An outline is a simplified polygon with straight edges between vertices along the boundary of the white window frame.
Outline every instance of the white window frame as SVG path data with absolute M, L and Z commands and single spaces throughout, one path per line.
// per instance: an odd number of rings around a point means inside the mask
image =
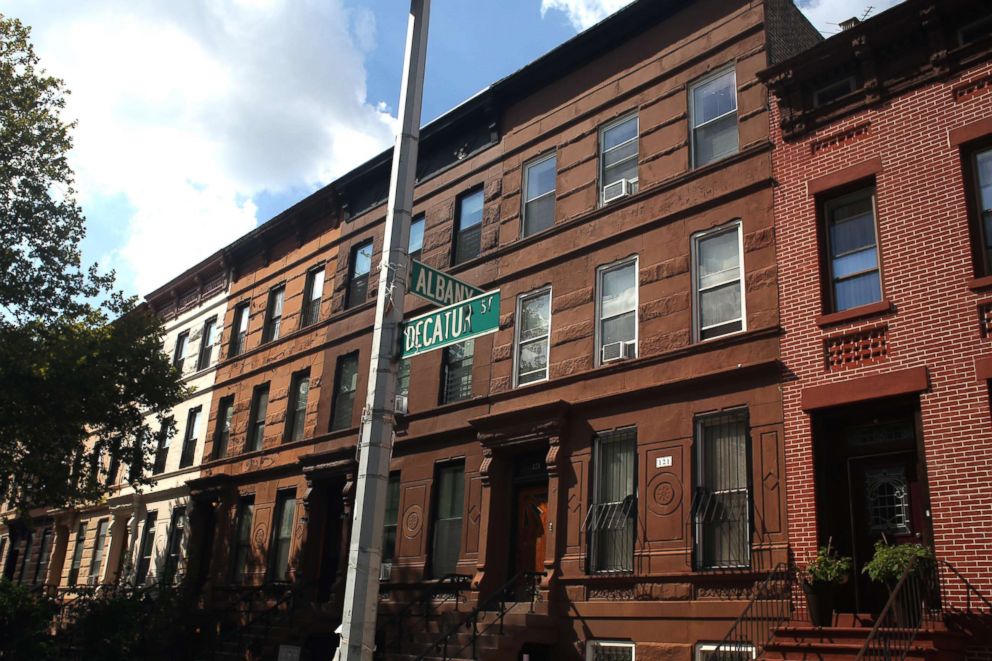
M 691 269 L 693 300 L 693 337 L 696 342 L 707 342 L 733 335 L 747 332 L 746 290 L 745 283 L 743 232 L 742 221 L 738 219 L 729 223 L 693 234 L 691 242 Z M 738 238 L 739 280 L 741 291 L 741 298 L 740 315 L 741 329 L 737 331 L 732 331 L 710 338 L 702 339 L 703 329 L 701 323 L 702 312 L 701 299 L 702 289 L 699 285 L 699 245 L 701 241 L 719 234 L 736 230 Z M 720 283 L 720 286 L 727 283 Z
M 637 192 L 639 180 L 639 160 L 640 154 L 639 147 L 640 131 L 638 110 L 634 110 L 617 119 L 599 127 L 598 136 L 598 143 L 599 151 L 598 162 L 599 202 L 600 206 L 604 206 L 604 191 L 606 186 L 604 174 L 605 170 L 605 156 L 607 151 L 604 147 L 604 138 L 607 131 L 632 119 L 634 120 L 637 128 L 635 137 L 610 149 L 610 151 L 623 147 L 633 141 L 638 143 L 637 153 L 632 157 L 637 164 L 637 176 L 630 180 L 633 189 L 631 193 Z
M 548 330 L 544 338 L 547 348 L 547 360 L 544 370 L 544 378 L 526 382 L 524 386 L 540 383 L 548 380 L 550 376 L 550 353 L 551 345 L 550 341 L 552 324 L 552 287 L 548 285 L 532 291 L 518 295 L 515 316 L 517 321 L 514 325 L 513 386 L 515 388 L 520 386 L 520 351 L 522 346 L 520 335 L 522 328 L 522 308 L 525 301 L 542 296 L 546 294 L 548 298 Z M 525 341 L 528 344 L 539 342 L 541 338 L 535 338 Z
M 738 131 L 738 144 L 737 149 L 734 153 L 740 153 L 740 141 L 739 137 L 740 119 L 738 114 L 739 106 L 737 95 L 736 71 L 735 63 L 731 63 L 707 75 L 692 82 L 688 87 L 689 125 L 689 138 L 692 170 L 704 166 L 697 163 L 696 130 L 719 121 L 732 114 L 738 115 L 737 127 Z M 722 76 L 731 71 L 734 77 L 735 104 L 733 110 L 711 119 L 697 126 L 695 120 L 694 89 Z M 726 154 L 703 165 L 708 165 L 724 159 L 734 154 Z
M 594 330 L 595 342 L 595 363 L 597 367 L 602 365 L 602 345 L 601 328 L 603 320 L 602 311 L 603 275 L 607 272 L 624 266 L 630 263 L 634 264 L 634 283 L 635 291 L 633 312 L 634 316 L 634 334 L 635 358 L 639 356 L 639 324 L 638 320 L 639 300 L 639 255 L 635 254 L 613 262 L 597 267 L 595 295 L 595 326 Z
M 586 661 L 593 661 L 596 648 L 612 647 L 629 649 L 631 654 L 631 661 L 636 661 L 636 647 L 635 642 L 618 640 L 588 640 L 586 644 Z
M 527 205 L 532 202 L 547 196 L 555 196 L 557 192 L 557 163 L 555 163 L 555 185 L 551 190 L 547 192 L 532 198 L 529 197 L 528 182 L 528 174 L 531 168 L 552 159 L 556 159 L 557 155 L 557 151 L 553 150 L 531 160 L 524 165 L 522 172 L 522 181 L 520 237 L 522 238 L 538 234 L 547 230 L 539 230 L 531 233 L 527 233 L 526 228 L 527 221 L 526 212 Z M 554 216 L 555 212 L 553 208 L 552 215 L 552 228 L 554 225 Z
M 703 653 L 710 653 L 715 652 L 722 643 L 716 642 L 699 642 L 694 646 L 693 661 L 704 661 L 705 657 Z M 737 643 L 727 643 L 724 647 L 729 651 L 736 651 L 745 652 L 749 650 L 751 659 L 756 659 L 756 649 L 753 644 Z

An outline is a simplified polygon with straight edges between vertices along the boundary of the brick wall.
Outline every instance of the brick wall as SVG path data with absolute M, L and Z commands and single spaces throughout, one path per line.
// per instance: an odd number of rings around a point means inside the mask
M 783 340 L 782 355 L 788 378 L 784 379 L 790 539 L 799 559 L 816 550 L 817 539 L 811 420 L 799 404 L 804 388 L 921 366 L 929 369 L 930 387 L 919 396 L 932 509 L 934 540 L 937 553 L 953 563 L 987 595 L 992 589 L 992 572 L 986 556 L 992 542 L 992 433 L 988 385 L 975 374 L 975 359 L 992 351 L 979 323 L 978 306 L 992 298 L 992 290 L 971 289 L 967 283 L 974 275 L 962 149 L 951 145 L 949 131 L 992 116 L 992 94 L 955 95 L 955 89 L 989 77 L 992 65 L 986 64 L 861 112 L 788 143 L 776 136 L 776 231 Z M 822 328 L 815 321 L 822 312 L 816 198 L 809 191 L 809 181 L 873 159 L 881 159 L 881 169 L 876 173 L 877 215 L 884 297 L 892 303 L 893 311 Z M 886 328 L 885 360 L 870 360 L 847 369 L 830 369 L 824 358 L 824 339 L 876 329 L 883 322 Z M 778 131 L 779 109 L 773 111 L 773 132 Z

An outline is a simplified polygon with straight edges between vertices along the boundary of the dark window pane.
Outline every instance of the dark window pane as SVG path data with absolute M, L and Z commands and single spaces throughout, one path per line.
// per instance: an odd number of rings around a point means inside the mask
M 264 386 L 256 387 L 253 393 L 253 401 L 247 440 L 246 451 L 253 451 L 261 449 L 264 441 L 264 432 L 269 392 L 269 387 L 267 383 Z
M 34 579 L 35 584 L 42 584 L 46 581 L 52 544 L 53 532 L 52 528 L 46 527 L 42 532 L 41 542 L 40 544 Z M 6 537 L 0 540 L 0 558 L 3 558 L 3 547 Z
M 180 562 L 182 551 L 182 546 L 186 520 L 186 508 L 181 506 L 173 509 L 171 522 L 167 540 L 163 580 L 170 583 L 178 581 Z
M 833 200 L 826 203 L 827 229 L 834 310 L 840 311 L 876 302 L 881 300 L 881 286 L 878 259 L 873 199 L 875 189 L 867 189 Z
M 152 558 L 154 551 L 154 543 L 155 529 L 157 518 L 157 512 L 149 512 L 146 517 L 141 540 L 137 569 L 135 580 L 136 584 L 144 584 L 147 580 Z
M 291 547 L 293 527 L 295 516 L 295 495 L 291 492 L 283 491 L 278 493 L 270 549 L 270 579 L 276 581 L 284 581 L 288 579 L 289 563 L 289 556 Z
M 199 431 L 199 425 L 202 407 L 195 407 L 189 411 L 187 419 L 186 427 L 180 464 L 180 468 L 191 466 L 194 460 Z
M 244 352 L 247 347 L 247 341 L 249 316 L 249 307 L 248 303 L 241 303 L 235 309 L 234 322 L 232 330 L 230 355 L 235 356 Z
M 172 418 L 168 418 L 163 421 L 157 436 L 157 446 L 154 461 L 153 470 L 153 474 L 158 474 L 165 471 L 171 439 L 171 430 Z
M 74 548 L 68 578 L 68 586 L 74 586 L 77 584 L 82 560 L 87 527 L 85 523 L 80 523 L 77 530 L 74 542 Z
M 243 582 L 247 572 L 249 555 L 251 546 L 251 533 L 253 524 L 254 496 L 249 496 L 239 499 L 237 518 L 237 525 L 232 567 L 232 581 L 237 582 Z
M 302 439 L 304 435 L 306 408 L 309 389 L 309 373 L 294 375 L 290 390 L 290 400 L 286 418 L 287 422 L 286 439 L 290 441 L 297 441 Z
M 464 488 L 464 466 L 459 464 L 440 467 L 437 472 L 437 482 L 435 488 L 435 511 L 432 552 L 431 557 L 431 573 L 433 577 L 440 578 L 455 572 L 460 554 Z
M 174 367 L 180 372 L 183 371 L 187 349 L 189 336 L 189 331 L 184 331 L 178 336 L 174 354 L 173 363 Z
M 382 563 L 392 563 L 395 557 L 396 541 L 396 535 L 398 523 L 400 488 L 400 476 L 396 474 L 391 474 L 388 481 L 384 525 L 382 559 Z
M 285 290 L 283 285 L 270 291 L 267 307 L 266 318 L 263 335 L 263 341 L 266 342 L 272 341 L 280 337 Z
M 412 219 L 408 247 L 408 253 L 411 258 L 420 261 L 422 255 L 425 221 L 425 217 L 422 215 Z
M 353 307 L 364 303 L 368 297 L 368 286 L 371 267 L 373 245 L 371 241 L 360 245 L 353 251 L 346 307 Z
M 556 157 L 553 156 L 527 166 L 525 178 L 524 207 L 524 224 L 523 235 L 527 236 L 539 232 L 552 226 L 554 222 L 556 174 Z
M 214 458 L 221 458 L 227 456 L 233 412 L 233 396 L 228 396 L 221 400 L 218 408 L 217 425 L 217 437 L 215 441 L 214 454 Z
M 453 345 L 443 350 L 442 379 L 442 403 L 450 403 L 470 398 L 472 394 L 472 379 L 474 348 L 474 339 Z
M 350 428 L 352 424 L 355 396 L 357 389 L 358 367 L 358 354 L 350 354 L 339 359 L 335 379 L 335 386 L 334 403 L 332 409 L 331 431 Z
M 481 227 L 483 216 L 483 191 L 479 190 L 462 196 L 459 201 L 457 224 L 455 235 L 454 256 L 454 263 L 457 264 L 479 256 L 481 245 Z
M 321 300 L 322 300 L 325 273 L 323 267 L 309 272 L 307 276 L 307 280 L 304 293 L 302 326 L 310 325 L 315 323 L 319 320 Z

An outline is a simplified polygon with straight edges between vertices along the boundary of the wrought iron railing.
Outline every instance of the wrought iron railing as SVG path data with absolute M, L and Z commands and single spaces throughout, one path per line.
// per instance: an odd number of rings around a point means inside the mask
M 545 572 L 522 572 L 517 574 L 481 603 L 476 606 L 466 617 L 443 633 L 429 648 L 417 657 L 416 661 L 421 661 L 439 652 L 444 661 L 459 658 L 464 651 L 471 648 L 471 658 L 478 659 L 478 639 L 498 626 L 498 635 L 504 635 L 504 621 L 507 614 L 521 604 L 528 604 L 530 613 L 534 611 L 535 602 L 539 599 L 539 588 L 541 579 L 545 576 Z M 464 631 L 470 634 L 468 642 L 451 650 L 456 644 L 451 641 Z M 480 629 L 479 624 L 480 614 L 494 613 L 493 619 Z M 518 601 L 518 587 L 522 584 L 525 588 L 528 599 L 524 602 Z
M 215 656 L 224 653 L 228 644 L 232 644 L 240 658 L 254 640 L 268 640 L 278 617 L 287 618 L 295 610 L 297 597 L 309 584 L 291 584 L 280 583 L 255 586 L 240 586 L 234 601 L 231 605 L 235 618 L 232 626 L 222 629 L 217 636 L 213 646 Z
M 741 661 L 762 657 L 765 647 L 774 635 L 775 631 L 791 620 L 797 610 L 794 594 L 797 584 L 797 571 L 794 565 L 786 563 L 779 563 L 760 584 L 755 586 L 750 600 L 746 606 L 723 639 L 708 657 L 711 661 Z
M 470 591 L 472 576 L 460 574 L 448 574 L 434 583 L 428 585 L 397 613 L 389 618 L 382 618 L 377 629 L 377 649 L 381 652 L 402 652 L 407 638 L 411 637 L 416 628 L 405 628 L 411 619 L 422 618 L 425 624 L 435 612 L 437 607 L 453 600 L 456 605 L 460 602 L 462 593 Z

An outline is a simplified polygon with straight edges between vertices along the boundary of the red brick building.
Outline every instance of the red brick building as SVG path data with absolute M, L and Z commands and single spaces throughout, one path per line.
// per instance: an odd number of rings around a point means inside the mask
M 800 564 L 828 542 L 854 558 L 856 578 L 845 591 L 840 609 L 850 612 L 877 612 L 888 595 L 860 574 L 878 539 L 929 544 L 986 595 L 992 592 L 992 479 L 992 426 L 990 420 L 992 274 L 989 249 L 992 236 L 992 10 L 987 2 L 910 0 L 761 73 L 773 93 L 776 239 L 780 310 L 790 545 Z

